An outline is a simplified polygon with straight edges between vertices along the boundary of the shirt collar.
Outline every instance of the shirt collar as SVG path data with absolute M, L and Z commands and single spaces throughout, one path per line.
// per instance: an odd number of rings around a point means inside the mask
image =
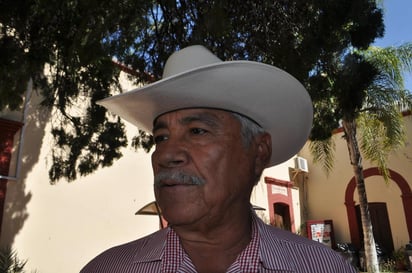
M 278 236 L 279 234 L 275 231 L 278 230 L 266 225 L 253 211 L 253 216 L 257 225 L 258 231 L 260 238 L 260 247 L 259 249 L 260 261 L 263 267 L 269 270 L 274 270 L 277 272 L 295 272 L 296 268 L 294 266 L 293 262 L 293 258 L 289 255 L 285 245 L 284 239 Z
M 227 271 L 230 272 L 244 272 L 259 273 L 260 262 L 259 249 L 260 242 L 260 238 L 256 221 L 256 217 L 252 216 L 252 227 L 251 234 L 252 232 L 251 240 L 247 246 L 239 255 L 233 265 L 238 266 L 239 270 L 237 271 Z
M 138 250 L 137 248 L 134 258 L 134 263 L 140 263 L 158 261 L 162 259 L 162 257 L 166 243 L 166 238 L 170 228 L 165 228 L 146 237 L 140 240 L 146 240 Z
M 180 243 L 180 241 L 178 235 L 173 231 L 175 230 L 171 229 L 168 232 L 166 240 L 166 245 L 162 258 L 162 272 L 177 272 L 182 263 L 185 256 L 185 253 Z
M 257 232 L 255 233 L 258 241 L 259 251 L 259 260 L 263 267 L 269 270 L 279 270 L 287 272 L 294 272 L 295 269 L 293 265 L 292 259 L 287 253 L 283 239 L 278 237 L 274 231 L 269 227 L 258 217 L 254 211 L 252 211 L 252 222 Z M 168 236 L 176 236 L 177 241 L 181 251 L 180 255 L 184 254 L 177 236 L 172 229 L 168 227 L 155 233 L 151 236 L 147 237 L 145 243 L 141 248 L 136 250 L 135 259 L 133 260 L 137 263 L 159 261 L 163 259 L 166 251 L 166 243 L 168 240 Z M 181 264 L 174 264 L 178 266 Z M 252 242 L 254 237 L 252 236 Z

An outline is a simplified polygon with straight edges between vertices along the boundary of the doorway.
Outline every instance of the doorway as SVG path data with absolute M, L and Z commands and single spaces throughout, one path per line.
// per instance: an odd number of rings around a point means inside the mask
M 373 203 L 368 203 L 370 215 L 373 228 L 373 232 L 376 245 L 377 244 L 385 250 L 389 254 L 393 253 L 394 247 L 388 212 L 386 203 L 382 202 L 371 202 Z M 358 204 L 356 207 L 356 215 L 358 223 L 359 231 L 359 237 L 363 243 L 363 230 L 361 220 L 360 208 Z
M 275 203 L 273 204 L 274 210 L 274 221 L 273 225 L 282 229 L 286 230 L 291 231 L 291 219 L 290 214 L 289 205 L 282 203 Z

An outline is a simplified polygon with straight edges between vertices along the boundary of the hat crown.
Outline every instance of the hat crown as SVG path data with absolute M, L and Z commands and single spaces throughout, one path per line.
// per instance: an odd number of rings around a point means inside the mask
M 163 79 L 169 77 L 194 69 L 204 66 L 217 63 L 222 62 L 220 59 L 203 46 L 199 45 L 193 45 L 195 46 L 190 46 L 183 49 L 174 53 L 170 56 L 166 62 L 163 73 Z

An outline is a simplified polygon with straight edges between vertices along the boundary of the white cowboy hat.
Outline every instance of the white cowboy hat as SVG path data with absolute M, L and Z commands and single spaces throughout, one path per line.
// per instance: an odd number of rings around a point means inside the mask
M 189 108 L 212 108 L 226 110 L 239 113 L 250 118 L 271 134 L 273 151 L 269 167 L 284 162 L 296 154 L 306 142 L 312 125 L 313 110 L 311 100 L 305 88 L 292 76 L 279 68 L 261 63 L 249 61 L 222 61 L 203 46 L 190 46 L 172 54 L 166 62 L 162 79 L 148 85 L 96 102 L 144 131 L 151 132 L 154 120 L 160 115 L 175 110 Z

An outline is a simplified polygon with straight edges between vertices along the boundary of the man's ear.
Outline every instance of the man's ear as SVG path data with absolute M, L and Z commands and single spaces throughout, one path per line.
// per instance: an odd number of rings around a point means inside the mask
M 264 133 L 256 137 L 256 142 L 257 146 L 255 162 L 255 175 L 260 176 L 262 172 L 267 166 L 269 164 L 272 153 L 272 146 L 271 137 L 269 133 Z

